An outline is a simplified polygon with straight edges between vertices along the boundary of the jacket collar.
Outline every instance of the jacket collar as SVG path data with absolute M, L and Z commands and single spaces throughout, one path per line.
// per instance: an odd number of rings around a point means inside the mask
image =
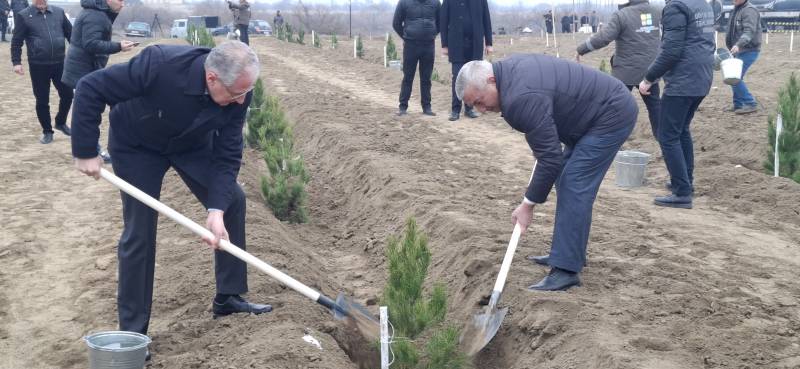
M 207 87 L 205 81 L 205 72 L 204 63 L 208 55 L 209 54 L 204 54 L 193 61 L 189 68 L 188 79 L 184 92 L 189 95 L 195 95 L 199 96 L 207 94 Z

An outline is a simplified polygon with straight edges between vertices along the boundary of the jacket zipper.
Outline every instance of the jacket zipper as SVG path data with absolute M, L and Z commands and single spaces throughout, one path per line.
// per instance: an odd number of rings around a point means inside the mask
M 50 29 L 47 23 L 46 12 L 46 11 L 42 13 L 44 21 L 44 24 L 48 32 L 49 40 L 50 38 L 51 54 L 51 61 L 55 59 L 54 54 L 54 43 Z

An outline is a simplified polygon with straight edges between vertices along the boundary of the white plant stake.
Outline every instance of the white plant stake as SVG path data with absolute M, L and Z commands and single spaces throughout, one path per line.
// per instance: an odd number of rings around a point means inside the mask
M 513 38 L 510 38 L 510 45 L 513 45 Z
M 546 47 L 550 47 L 550 45 L 549 34 L 545 33 L 546 43 Z
M 388 60 L 387 53 L 387 46 L 385 45 L 384 44 L 383 51 L 384 67 L 387 68 L 388 66 L 388 65 L 387 58 Z
M 358 35 L 353 41 L 353 45 L 354 59 L 357 59 L 357 41 Z
M 767 31 L 766 33 L 765 44 L 768 45 L 769 43 L 769 33 L 771 32 Z
M 790 34 L 789 52 L 792 52 L 793 50 L 794 33 L 793 29 Z
M 776 135 L 775 142 L 774 165 L 774 177 L 779 177 L 779 138 L 782 132 L 783 127 L 782 120 L 782 116 L 779 112 L 776 119 Z
M 380 327 L 381 365 L 381 369 L 389 369 L 389 345 L 388 322 L 388 309 L 386 306 L 382 306 L 379 308 L 380 318 Z

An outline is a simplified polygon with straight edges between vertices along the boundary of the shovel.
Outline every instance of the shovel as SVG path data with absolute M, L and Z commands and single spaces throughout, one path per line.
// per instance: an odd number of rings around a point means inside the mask
M 226 240 L 220 239 L 219 248 L 229 253 L 250 265 L 258 269 L 287 286 L 330 310 L 336 319 L 344 320 L 351 326 L 356 328 L 367 338 L 371 340 L 379 340 L 380 330 L 379 324 L 371 314 L 363 307 L 341 293 L 338 296 L 336 301 L 301 283 L 295 279 L 280 271 Z M 116 187 L 155 210 L 189 229 L 200 237 L 214 238 L 213 233 L 176 211 L 145 193 L 108 171 L 101 168 L 100 175 Z
M 508 311 L 508 307 L 497 309 L 497 305 L 502 293 L 504 286 L 522 230 L 521 225 L 517 223 L 515 227 L 502 263 L 499 274 L 493 289 L 488 305 L 485 306 L 484 311 L 473 316 L 472 324 L 468 324 L 461 336 L 461 344 L 465 351 L 469 356 L 473 356 L 487 345 L 497 333 L 501 326 L 504 318 Z

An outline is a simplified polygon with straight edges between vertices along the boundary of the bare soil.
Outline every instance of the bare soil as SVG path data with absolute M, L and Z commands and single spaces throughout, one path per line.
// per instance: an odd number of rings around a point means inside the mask
M 800 64 L 788 51 L 788 36 L 773 35 L 748 76 L 748 86 L 764 106 L 758 113 L 741 117 L 721 110 L 731 104 L 731 91 L 718 78 L 693 122 L 697 166 L 694 210 L 663 209 L 652 205 L 652 196 L 663 194 L 667 173 L 645 115 L 624 148 L 654 153 L 645 187 L 628 190 L 615 187 L 613 168 L 603 183 L 596 204 L 584 286 L 560 293 L 531 293 L 524 288 L 543 277 L 548 270 L 532 265 L 523 256 L 548 252 L 557 197 L 536 209 L 534 225 L 523 235 L 501 303 L 511 308 L 497 337 L 475 360 L 476 368 L 800 368 L 800 288 L 795 274 L 800 262 L 800 184 L 764 173 L 767 114 L 775 111 L 778 89 Z M 400 232 L 405 219 L 413 215 L 429 235 L 433 257 L 428 283 L 446 282 L 451 300 L 446 324 L 463 325 L 479 309 L 478 301 L 490 291 L 512 229 L 510 215 L 526 186 L 533 160 L 522 135 L 515 132 L 496 114 L 449 123 L 450 84 L 433 83 L 434 118 L 421 115 L 416 84 L 408 116 L 395 117 L 401 72 L 382 68 L 381 40 L 366 40 L 366 60 L 352 60 L 352 43 L 335 50 L 283 43 L 271 38 L 253 38 L 268 92 L 279 96 L 293 123 L 297 146 L 312 176 L 308 187 L 310 224 L 290 225 L 277 221 L 260 199 L 259 180 L 265 169 L 258 153 L 246 148 L 240 179 L 248 196 L 248 250 L 280 269 L 332 297 L 344 291 L 374 311 L 387 275 L 383 252 L 387 236 Z M 0 369 L 87 368 L 87 350 L 80 337 L 116 327 L 116 244 L 121 228 L 119 194 L 108 184 L 86 178 L 73 169 L 68 139 L 57 133 L 55 143 L 41 146 L 28 75 L 22 77 L 1 69 L 0 105 L 2 148 L 0 160 L 0 264 Z M 209 307 L 214 293 L 212 253 L 191 234 L 168 219 L 159 224 L 156 287 L 151 328 L 153 359 L 147 368 L 359 368 L 348 355 L 350 335 L 322 308 L 251 269 L 249 300 L 275 304 L 274 313 L 212 320 Z M 200 222 L 205 211 L 173 172 L 165 180 L 161 200 Z M 540 37 L 518 38 L 499 37 L 494 58 L 518 52 L 556 53 Z M 570 36 L 559 40 L 559 55 L 572 58 L 576 42 Z M 613 52 L 609 48 L 589 55 L 582 62 L 596 66 Z M 449 81 L 450 64 L 437 53 L 436 71 Z M 307 332 L 321 342 L 321 350 L 301 339 Z M 112 63 L 123 62 L 129 54 L 112 57 Z M 8 48 L 2 48 L 0 58 L 8 58 Z

